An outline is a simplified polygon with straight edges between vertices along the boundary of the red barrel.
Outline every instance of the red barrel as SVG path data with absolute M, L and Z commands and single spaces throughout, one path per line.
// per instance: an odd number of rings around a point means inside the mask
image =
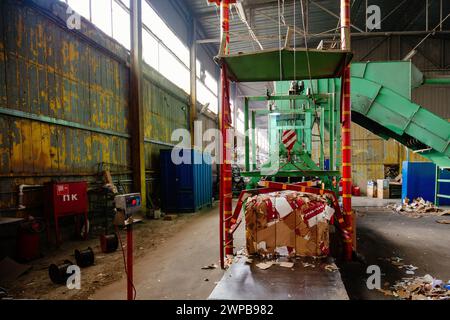
M 361 192 L 360 187 L 356 186 L 353 186 L 352 190 L 352 194 L 355 196 L 360 196 L 361 194 Z
M 21 224 L 18 229 L 16 242 L 17 246 L 17 258 L 22 261 L 29 261 L 40 257 L 40 233 L 44 230 L 44 225 L 41 221 L 33 220 L 31 221 L 27 221 Z

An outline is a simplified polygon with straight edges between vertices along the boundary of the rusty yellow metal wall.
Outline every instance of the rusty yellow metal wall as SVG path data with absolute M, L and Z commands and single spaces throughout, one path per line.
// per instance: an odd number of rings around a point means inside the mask
M 17 203 L 17 187 L 21 184 L 41 184 L 52 179 L 83 180 L 94 181 L 100 163 L 113 166 L 123 180 L 131 180 L 130 137 L 129 133 L 130 127 L 128 110 L 129 92 L 129 69 L 127 65 L 128 54 L 126 50 L 84 20 L 80 31 L 69 31 L 61 18 L 65 13 L 64 4 L 57 2 L 49 4 L 46 12 L 26 5 L 2 2 L 0 28 L 0 209 L 14 207 Z M 172 147 L 170 139 L 172 131 L 177 128 L 188 128 L 189 96 L 145 64 L 143 86 L 145 115 L 145 150 L 147 179 L 150 186 L 159 168 L 159 149 Z M 35 196 L 26 195 L 25 199 L 30 207 L 41 204 L 41 197 L 38 190 Z
M 128 70 L 124 62 L 113 59 L 34 9 L 23 5 L 2 3 L 2 24 L 0 43 L 1 80 L 0 103 L 1 112 L 0 119 L 0 207 L 13 207 L 16 200 L 15 193 L 19 184 L 40 184 L 53 178 L 62 177 L 69 179 L 87 179 L 97 172 L 98 164 L 102 162 L 112 163 L 118 166 L 129 167 L 130 161 L 128 130 Z

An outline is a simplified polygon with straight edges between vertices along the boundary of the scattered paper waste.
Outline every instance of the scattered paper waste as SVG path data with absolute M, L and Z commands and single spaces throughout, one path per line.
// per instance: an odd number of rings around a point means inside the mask
M 444 224 L 450 224 L 450 220 L 436 220 L 437 223 Z
M 257 264 L 256 263 L 256 267 L 261 268 L 259 269 L 265 270 L 269 268 L 273 265 L 273 262 L 262 262 Z
M 294 263 L 292 262 L 281 262 L 278 264 L 282 267 L 288 268 L 292 268 L 294 265 Z
M 213 269 L 215 269 L 219 267 L 215 264 L 211 264 L 211 265 L 204 266 L 200 269 L 206 270 Z
M 388 296 L 392 296 L 407 300 L 450 300 L 450 285 L 446 285 L 442 280 L 433 278 L 434 277 L 428 274 L 422 277 L 404 278 L 401 280 L 396 282 L 390 289 L 380 289 L 378 290 Z
M 315 265 L 310 263 L 304 262 L 302 263 L 303 267 L 308 268 L 306 267 L 310 267 L 314 268 L 315 266 Z
M 450 214 L 450 210 L 444 210 L 437 207 L 431 202 L 427 201 L 420 197 L 419 197 L 411 201 L 407 198 L 405 198 L 402 204 L 390 204 L 386 207 L 400 214 L 413 218 L 419 218 L 425 216 L 441 216 Z
M 329 264 L 324 267 L 325 269 L 326 270 L 330 272 L 333 272 L 339 270 L 339 269 L 336 265 L 335 263 L 331 263 L 333 264 Z

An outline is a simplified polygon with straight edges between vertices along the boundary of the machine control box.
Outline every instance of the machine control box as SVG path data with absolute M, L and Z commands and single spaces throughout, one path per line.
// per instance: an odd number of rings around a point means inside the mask
M 123 211 L 126 217 L 128 217 L 132 215 L 132 214 L 141 210 L 141 197 L 140 193 L 132 193 L 128 194 L 116 195 L 114 199 L 115 207 L 118 210 Z

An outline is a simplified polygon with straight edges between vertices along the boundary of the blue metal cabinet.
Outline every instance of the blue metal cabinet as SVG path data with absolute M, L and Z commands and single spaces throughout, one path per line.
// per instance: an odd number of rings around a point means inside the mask
M 187 151 L 189 154 L 188 163 L 175 164 L 172 160 L 172 150 L 160 150 L 161 178 L 161 208 L 163 212 L 195 212 L 206 206 L 212 206 L 212 174 L 211 157 L 207 154 L 191 149 L 172 149 L 182 157 Z
M 426 200 L 434 202 L 435 190 L 435 184 L 436 164 L 429 162 L 410 162 L 404 161 L 402 169 L 402 202 L 405 197 L 407 197 L 411 200 L 418 197 L 421 197 Z M 440 186 L 441 193 L 450 194 L 450 185 L 447 183 L 441 183 Z M 440 199 L 440 205 L 450 205 L 450 199 Z M 441 174 L 441 178 L 450 179 L 450 173 L 446 172 Z

